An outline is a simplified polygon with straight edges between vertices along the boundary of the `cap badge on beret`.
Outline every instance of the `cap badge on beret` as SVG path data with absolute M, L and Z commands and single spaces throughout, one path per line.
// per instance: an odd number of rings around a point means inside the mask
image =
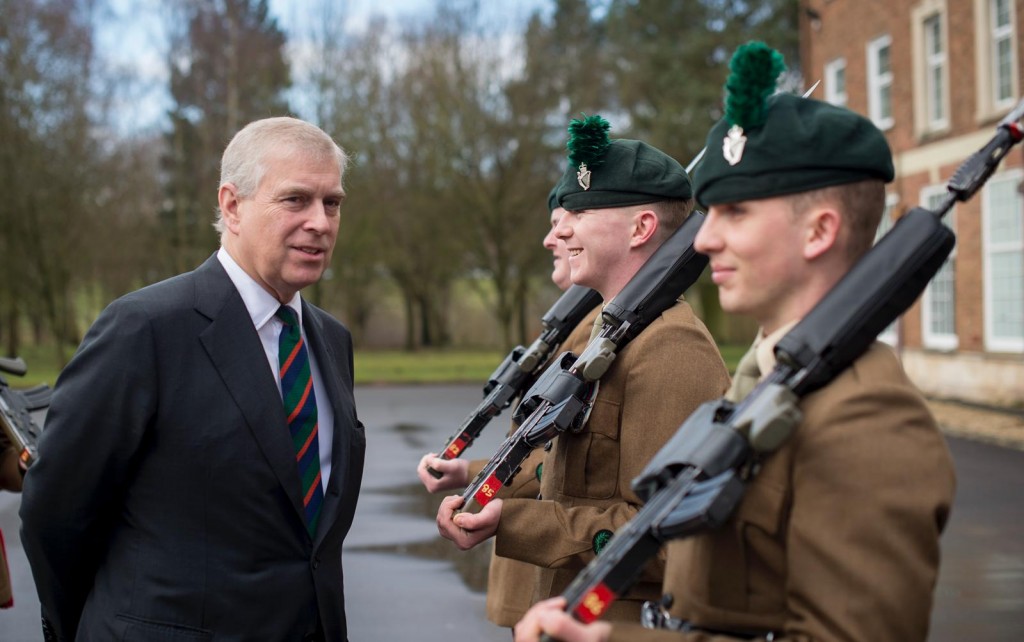
M 730 166 L 735 166 L 742 160 L 746 142 L 745 129 L 757 128 L 765 122 L 767 115 L 766 99 L 775 91 L 777 78 L 785 69 L 782 55 L 762 42 L 752 41 L 739 47 L 730 61 L 730 75 L 726 82 L 727 97 L 725 117 L 730 126 L 723 141 L 723 156 Z
M 569 138 L 567 145 L 570 163 L 578 168 L 576 175 L 578 184 L 585 191 L 590 190 L 592 173 L 591 168 L 596 169 L 604 162 L 604 157 L 611 143 L 608 134 L 610 123 L 598 115 L 571 120 L 568 130 Z
M 580 163 L 577 173 L 577 179 L 578 183 L 585 191 L 590 189 L 591 180 L 591 173 L 587 168 L 586 163 Z
M 740 162 L 747 139 L 743 134 L 743 129 L 736 125 L 732 125 L 729 129 L 726 136 L 723 140 L 723 156 L 730 165 L 733 166 Z

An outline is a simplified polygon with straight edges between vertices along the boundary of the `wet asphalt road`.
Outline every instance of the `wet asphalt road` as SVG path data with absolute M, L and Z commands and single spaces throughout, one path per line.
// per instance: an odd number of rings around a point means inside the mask
M 363 490 L 353 529 L 346 541 L 344 564 L 350 637 L 353 642 L 442 641 L 509 642 L 510 633 L 485 621 L 484 608 L 488 547 L 462 554 L 438 537 L 433 518 L 440 498 L 426 494 L 413 471 L 421 454 L 437 449 L 480 399 L 480 389 L 472 386 L 363 388 L 355 392 L 360 416 L 367 428 L 368 448 Z M 953 438 L 949 441 L 957 465 L 958 487 L 952 518 L 943 539 L 943 565 L 937 590 L 930 642 L 949 642 L 967 639 L 978 642 L 1019 640 L 1024 624 L 1024 452 Z M 35 642 L 42 639 L 38 626 L 38 604 L 18 536 L 18 496 L 0 492 L 0 529 L 5 535 L 15 590 L 15 608 L 0 612 L 0 642 Z M 488 456 L 498 444 L 507 420 L 502 414 L 469 452 L 469 456 Z

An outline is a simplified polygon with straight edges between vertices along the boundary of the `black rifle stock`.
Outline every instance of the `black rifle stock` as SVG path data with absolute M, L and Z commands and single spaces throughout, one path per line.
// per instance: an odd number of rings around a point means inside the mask
M 476 439 L 492 418 L 498 415 L 526 390 L 533 377 L 539 372 L 550 356 L 567 338 L 572 331 L 600 301 L 600 294 L 589 288 L 572 285 L 541 318 L 542 332 L 527 349 L 517 345 L 489 377 L 484 389 L 484 398 L 446 442 L 439 455 L 440 459 L 449 460 L 459 457 Z M 427 471 L 437 479 L 443 474 L 428 466 Z
M 19 458 L 25 468 L 31 466 L 37 458 L 37 443 L 42 431 L 31 416 L 31 412 L 44 409 L 48 406 L 52 391 L 48 386 L 42 385 L 24 390 L 15 390 L 10 387 L 4 377 L 0 374 L 0 427 L 17 450 Z M 0 371 L 22 377 L 28 371 L 22 359 L 0 358 Z
M 579 429 L 589 390 L 604 374 L 622 348 L 675 302 L 684 291 L 697 280 L 707 263 L 707 258 L 694 250 L 693 242 L 705 216 L 696 210 L 652 255 L 626 285 L 602 311 L 602 327 L 599 335 L 591 340 L 578 358 L 570 352 L 564 353 L 548 367 L 527 393 L 516 411 L 519 426 L 501 445 L 482 470 L 463 492 L 463 510 L 468 510 L 474 502 L 482 507 L 490 501 L 500 489 L 511 481 L 530 452 L 565 430 Z
M 778 448 L 802 419 L 797 400 L 827 384 L 868 349 L 879 334 L 914 302 L 951 252 L 956 237 L 940 220 L 956 202 L 968 200 L 982 186 L 1011 147 L 1024 137 L 1019 122 L 1024 115 L 1024 100 L 998 126 L 996 135 L 986 146 L 963 163 L 948 184 L 949 196 L 934 210 L 915 208 L 899 219 L 895 225 L 775 347 L 777 366 L 737 405 L 723 399 L 701 404 L 633 482 L 633 488 L 646 502 L 637 515 L 615 533 L 607 547 L 578 575 L 563 594 L 567 601 L 566 610 L 583 623 L 599 618 L 614 600 L 630 589 L 644 565 L 666 541 L 708 531 L 724 523 L 742 499 L 746 484 L 757 473 L 757 462 Z

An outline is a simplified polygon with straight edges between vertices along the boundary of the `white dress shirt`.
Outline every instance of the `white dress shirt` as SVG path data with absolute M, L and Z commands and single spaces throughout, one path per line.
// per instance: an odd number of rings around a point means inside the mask
M 279 336 L 285 324 L 274 315 L 281 304 L 278 300 L 247 274 L 222 246 L 217 253 L 217 257 L 241 296 L 261 340 L 269 366 L 282 396 L 279 372 Z M 302 337 L 307 347 L 318 415 L 318 442 L 321 472 L 321 485 L 325 490 L 330 475 L 334 427 L 332 407 L 324 386 L 313 350 L 309 348 L 306 331 L 302 328 Z M 287 305 L 296 312 L 299 323 L 302 327 L 302 311 L 301 298 L 298 291 Z

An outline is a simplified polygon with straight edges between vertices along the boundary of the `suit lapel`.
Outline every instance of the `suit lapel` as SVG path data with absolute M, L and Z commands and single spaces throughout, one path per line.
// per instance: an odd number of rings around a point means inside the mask
M 249 428 L 300 518 L 304 521 L 300 485 L 283 407 L 277 385 L 268 364 L 262 344 L 240 295 L 214 255 L 197 270 L 197 311 L 211 319 L 210 326 L 200 334 L 200 340 L 228 390 L 244 417 Z

